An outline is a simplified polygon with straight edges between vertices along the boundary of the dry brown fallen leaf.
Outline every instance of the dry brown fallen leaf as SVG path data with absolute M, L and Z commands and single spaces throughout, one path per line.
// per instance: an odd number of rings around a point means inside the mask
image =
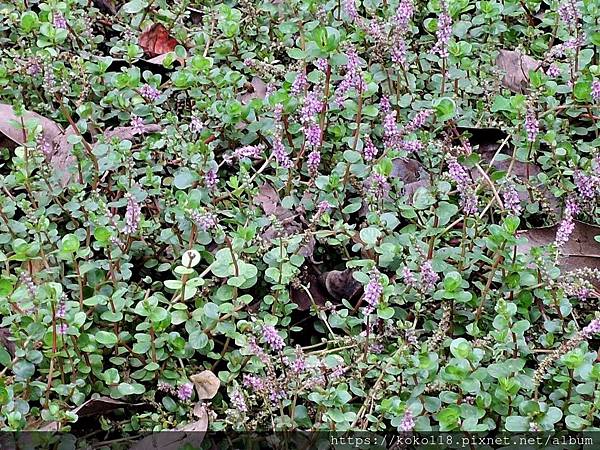
M 497 67 L 505 74 L 502 81 L 503 85 L 512 91 L 518 93 L 522 93 L 527 90 L 529 83 L 529 70 L 535 70 L 540 66 L 540 62 L 529 56 L 513 50 L 500 50 L 496 60 Z
M 593 238 L 600 234 L 600 227 L 579 221 L 574 221 L 575 225 L 574 230 L 569 239 L 561 249 L 561 256 L 559 259 L 559 266 L 564 273 L 579 269 L 585 268 L 600 269 L 600 243 Z M 523 236 L 527 238 L 528 242 L 518 246 L 517 251 L 520 253 L 527 253 L 533 248 L 547 245 L 555 241 L 558 225 L 538 228 L 519 232 L 519 236 Z M 600 285 L 598 281 L 590 280 L 599 289 Z
M 154 57 L 168 53 L 174 50 L 178 44 L 177 40 L 172 37 L 167 29 L 162 24 L 158 23 L 152 25 L 142 32 L 139 37 L 138 40 L 140 46 L 149 57 Z
M 73 413 L 77 414 L 79 418 L 93 416 L 100 416 L 116 409 L 130 407 L 146 405 L 143 403 L 129 403 L 103 396 L 104 397 L 93 398 L 86 401 L 78 407 L 72 410 Z M 57 430 L 59 426 L 59 422 L 50 422 L 38 430 L 41 431 L 52 431 Z
M 208 427 L 208 414 L 206 408 L 202 402 L 198 402 L 195 406 L 193 410 L 193 414 L 197 419 L 197 420 L 186 425 L 181 428 L 182 431 L 186 431 L 203 432 L 207 431 Z
M 71 152 L 72 146 L 68 141 L 68 137 L 75 133 L 70 126 L 65 132 L 55 122 L 36 113 L 26 110 L 21 118 L 16 115 L 12 105 L 0 104 L 0 133 L 18 145 L 22 145 L 28 140 L 24 133 L 23 126 L 28 124 L 34 121 L 42 127 L 42 134 L 41 139 L 52 147 L 52 151 L 47 158 L 55 172 L 59 174 L 62 186 L 66 186 L 70 180 L 69 168 L 74 164 L 75 159 Z
M 108 13 L 114 15 L 118 14 L 117 13 L 116 8 L 112 0 L 94 0 L 94 3 L 98 9 L 102 12 Z
M 53 121 L 42 116 L 34 112 L 29 111 L 25 111 L 22 118 L 16 115 L 12 106 L 7 104 L 0 104 L 0 132 L 18 145 L 22 145 L 27 140 L 22 128 L 22 124 L 26 125 L 34 120 L 42 126 L 42 139 L 47 142 L 51 142 L 63 133 L 62 129 Z
M 120 140 L 129 140 L 133 139 L 137 135 L 141 135 L 161 131 L 162 127 L 157 124 L 145 124 L 139 129 L 131 126 L 125 127 L 117 127 L 108 130 L 104 132 L 104 136 L 107 141 L 113 139 L 111 138 L 116 137 Z
M 208 399 L 212 399 L 217 393 L 220 386 L 220 381 L 216 375 L 209 370 L 205 370 L 197 374 L 192 375 L 190 378 L 196 388 L 198 395 L 199 399 L 204 400 Z
M 245 93 L 238 95 L 238 99 L 242 104 L 246 104 L 255 99 L 264 99 L 266 95 L 267 89 L 267 84 L 263 80 L 258 77 L 254 76 L 251 82 L 245 84 L 246 91 Z
M 355 299 L 362 290 L 362 285 L 353 276 L 353 272 L 350 268 L 343 271 L 335 270 L 324 273 L 322 277 L 323 278 L 328 292 L 334 299 L 340 301 L 344 299 L 351 301 L 351 300 Z
M 414 159 L 404 158 L 396 158 L 392 160 L 393 167 L 390 176 L 394 178 L 398 178 L 405 182 L 405 184 L 411 183 L 426 177 L 426 170 L 420 162 Z

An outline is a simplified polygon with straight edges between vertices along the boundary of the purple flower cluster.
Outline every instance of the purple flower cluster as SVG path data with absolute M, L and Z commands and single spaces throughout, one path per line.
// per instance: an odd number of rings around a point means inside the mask
M 124 196 L 127 198 L 127 206 L 125 214 L 125 225 L 122 231 L 126 234 L 131 234 L 135 233 L 138 229 L 141 219 L 141 207 L 133 195 L 128 193 Z
M 394 17 L 393 22 L 395 28 L 392 37 L 392 42 L 390 54 L 392 62 L 401 66 L 405 66 L 407 62 L 407 47 L 405 37 L 407 33 L 409 23 L 414 13 L 414 6 L 412 0 L 400 0 L 396 13 Z
M 149 101 L 155 101 L 159 98 L 161 94 L 159 90 L 152 86 L 148 84 L 144 84 L 139 90 L 140 95 Z
M 269 392 L 269 399 L 274 405 L 286 398 L 286 392 L 280 389 L 276 389 Z
M 537 119 L 536 114 L 534 109 L 530 107 L 527 110 L 525 120 L 525 129 L 527 133 L 527 138 L 529 142 L 535 142 L 536 139 L 539 133 L 539 123 Z
M 314 91 L 307 94 L 302 108 L 300 112 L 300 120 L 303 125 L 303 129 L 305 134 L 305 140 L 307 145 L 315 147 L 321 144 L 322 131 L 317 122 L 317 117 L 324 107 L 324 104 L 318 97 Z
M 247 350 L 248 354 L 256 356 L 264 363 L 266 363 L 269 361 L 269 357 L 264 351 L 258 344 L 254 336 L 250 336 L 248 339 Z
M 405 40 L 403 36 L 399 34 L 395 34 L 393 38 L 391 49 L 391 58 L 392 62 L 401 66 L 406 66 L 407 60 L 407 48 Z
M 399 149 L 407 151 L 409 153 L 415 153 L 419 151 L 423 150 L 423 144 L 418 140 L 404 140 L 399 142 L 399 146 L 398 144 Z
M 583 36 L 578 36 L 572 38 L 568 40 L 563 44 L 565 49 L 569 49 L 575 51 L 583 46 L 584 40 L 583 41 Z
M 396 111 L 392 111 L 390 108 L 385 114 L 383 122 L 384 134 L 384 142 L 387 148 L 394 148 L 400 134 L 396 122 Z
M 67 29 L 67 22 L 64 16 L 59 12 L 55 12 L 54 14 L 53 12 L 53 24 L 55 28 L 60 29 Z
M 512 214 L 516 216 L 520 215 L 522 211 L 519 195 L 514 185 L 509 184 L 504 187 L 503 193 L 503 200 L 505 208 Z
M 428 119 L 433 114 L 433 110 L 424 110 L 419 112 L 402 128 L 402 134 L 409 134 L 418 130 L 422 128 L 426 124 Z
M 415 422 L 414 417 L 412 413 L 409 409 L 407 409 L 399 425 L 398 426 L 398 431 L 403 432 L 409 432 L 413 430 L 415 426 Z
M 335 380 L 338 379 L 344 375 L 344 374 L 348 369 L 348 367 L 342 364 L 336 366 L 334 370 L 331 372 L 330 377 L 331 380 Z
M 477 211 L 478 200 L 470 178 L 464 167 L 458 162 L 456 158 L 453 157 L 449 159 L 448 168 L 449 166 L 448 174 L 453 181 L 455 181 L 460 198 L 459 203 L 465 215 L 474 215 Z
M 207 231 L 216 227 L 218 223 L 217 216 L 209 212 L 202 214 L 196 211 L 190 212 L 190 216 L 194 222 L 195 222 L 199 229 L 203 231 Z
M 315 148 L 308 156 L 307 161 L 307 165 L 310 175 L 313 176 L 318 172 L 318 168 L 321 160 L 321 156 L 320 152 L 316 149 Z
M 300 121 L 304 124 L 310 123 L 316 120 L 315 116 L 317 116 L 323 110 L 324 104 L 318 97 L 317 93 L 311 90 L 306 96 L 304 100 L 303 106 L 300 111 Z
M 264 341 L 270 345 L 273 350 L 277 351 L 281 351 L 285 346 L 284 340 L 278 333 L 274 326 L 268 325 L 264 325 L 262 328 L 262 334 Z
M 364 294 L 363 298 L 367 305 L 365 306 L 364 311 L 365 316 L 369 315 L 376 309 L 378 305 L 383 292 L 383 287 L 379 280 L 379 274 L 377 273 L 372 274 L 369 282 L 365 288 Z
M 366 86 L 359 66 L 359 58 L 355 48 L 349 47 L 346 52 L 347 62 L 345 67 L 346 71 L 345 76 L 337 87 L 335 92 L 337 105 L 341 107 L 347 94 L 352 88 L 361 93 L 364 91 Z
M 298 359 L 299 358 L 296 359 L 290 363 L 290 367 L 293 373 L 298 374 L 303 373 L 306 369 L 306 361 L 303 359 Z
M 383 24 L 378 20 L 374 19 L 369 22 L 367 33 L 374 41 L 378 42 L 382 42 L 384 38 L 384 29 Z
M 323 58 L 318 58 L 314 63 L 315 67 L 319 70 L 323 72 L 326 72 L 329 65 L 327 59 Z
M 193 385 L 190 383 L 185 383 L 178 388 L 177 393 L 177 397 L 182 401 L 188 401 L 191 399 L 193 392 Z
M 321 215 L 333 207 L 328 201 L 324 200 L 318 203 L 317 215 Z
M 580 13 L 574 0 L 561 0 L 558 9 L 558 13 L 562 21 L 569 27 L 576 28 L 581 17 L 581 13 Z
M 235 150 L 233 154 L 234 158 L 239 159 L 245 158 L 256 159 L 260 158 L 261 153 L 265 150 L 265 146 L 261 144 L 256 145 L 250 145 L 241 147 Z
M 348 16 L 348 18 L 352 21 L 358 21 L 360 17 L 357 10 L 355 0 L 344 0 L 343 4 L 344 10 Z
M 133 115 L 131 118 L 131 126 L 133 129 L 134 134 L 143 134 L 144 130 L 144 120 L 141 118 L 137 116 Z
M 589 175 L 579 170 L 574 173 L 574 181 L 577 187 L 579 195 L 585 199 L 594 199 L 598 194 L 600 187 L 600 177 L 596 175 Z
M 366 181 L 367 186 L 370 194 L 377 198 L 381 198 L 388 189 L 389 191 L 389 182 L 388 184 L 387 179 L 384 175 L 374 172 L 370 176 Z
M 210 189 L 214 189 L 216 186 L 218 181 L 218 177 L 217 172 L 215 169 L 210 169 L 212 170 L 207 171 L 204 176 L 204 184 L 206 188 Z
M 30 58 L 27 63 L 27 65 L 25 69 L 27 74 L 27 75 L 32 76 L 38 75 L 42 72 L 42 68 L 39 62 L 36 58 Z
M 599 101 L 600 99 L 600 80 L 595 80 L 592 82 L 591 93 L 592 97 L 594 101 Z
M 391 110 L 391 106 L 388 95 L 382 95 L 380 100 L 379 109 L 380 113 L 384 115 L 388 114 Z
M 416 285 L 416 280 L 413 273 L 412 272 L 406 265 L 402 270 L 401 274 L 404 284 L 408 287 L 415 287 Z
M 61 335 L 65 335 L 68 329 L 68 325 L 65 323 L 60 323 L 57 327 L 57 334 Z
M 252 389 L 253 391 L 258 392 L 265 390 L 265 384 L 263 379 L 257 376 L 248 374 L 244 374 L 243 381 L 243 385 L 248 388 Z
M 265 94 L 264 101 L 267 102 L 268 102 L 269 97 L 274 93 L 275 93 L 277 89 L 274 83 L 268 83 L 266 86 L 265 90 Z
M 202 131 L 204 125 L 202 121 L 201 121 L 199 117 L 194 116 L 191 118 L 190 125 L 190 129 L 192 132 L 199 133 Z
M 452 34 L 452 19 L 448 13 L 445 1 L 441 2 L 442 10 L 438 17 L 438 21 L 436 35 L 437 40 L 432 50 L 434 54 L 438 54 L 442 58 L 447 58 L 449 55 L 448 48 L 448 44 Z
M 293 163 L 289 157 L 286 151 L 282 140 L 281 135 L 276 135 L 273 142 L 273 155 L 279 166 L 285 169 L 290 169 L 293 165 Z
M 421 269 L 421 283 L 424 291 L 430 290 L 434 288 L 439 279 L 439 275 L 433 270 L 432 265 L 429 259 L 422 264 Z
M 321 142 L 321 137 L 322 131 L 319 125 L 315 122 L 309 124 L 304 127 L 305 137 L 306 144 L 310 146 L 315 147 L 319 146 Z
M 292 95 L 296 96 L 300 94 L 305 91 L 308 86 L 308 83 L 306 75 L 304 72 L 299 72 L 291 86 L 291 91 L 290 91 Z
M 272 153 L 279 166 L 285 169 L 289 169 L 294 165 L 287 153 L 282 139 L 283 131 L 282 117 L 283 105 L 279 104 L 274 107 L 275 128 L 272 147 Z
M 66 303 L 67 295 L 63 293 L 60 298 L 56 311 L 56 317 L 64 319 L 66 316 Z
M 377 149 L 368 135 L 364 140 L 364 146 L 362 151 L 364 160 L 368 162 L 373 160 L 377 154 Z
M 247 412 L 248 408 L 245 399 L 243 395 L 239 390 L 234 390 L 230 396 L 231 402 L 234 407 L 239 411 L 243 413 L 243 412 Z
M 403 33 L 407 31 L 408 25 L 413 16 L 414 12 L 414 6 L 412 0 L 400 0 L 394 18 L 394 23 L 397 28 L 397 31 Z
M 578 204 L 573 198 L 569 198 L 566 202 L 564 213 L 564 217 L 560 223 L 556 234 L 555 241 L 555 245 L 559 248 L 563 246 L 569 239 L 575 228 L 574 217 L 578 214 L 580 209 Z
M 561 72 L 560 68 L 556 63 L 552 63 L 546 70 L 546 74 L 548 77 L 555 78 L 559 77 L 561 74 Z
M 581 332 L 582 336 L 587 339 L 591 338 L 594 334 L 596 334 L 600 333 L 600 319 L 593 319 L 586 327 L 585 326 Z

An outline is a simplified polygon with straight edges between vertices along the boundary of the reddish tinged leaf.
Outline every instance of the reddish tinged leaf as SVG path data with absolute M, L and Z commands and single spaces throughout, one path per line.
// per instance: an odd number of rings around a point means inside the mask
M 148 56 L 153 57 L 174 51 L 175 48 L 178 44 L 177 40 L 172 37 L 167 29 L 161 24 L 154 24 L 141 33 L 138 40 L 141 47 Z
M 269 215 L 274 213 L 278 207 L 280 202 L 279 195 L 273 186 L 268 183 L 264 183 L 259 189 L 259 193 L 254 197 L 255 203 L 259 205 L 263 210 L 265 214 Z

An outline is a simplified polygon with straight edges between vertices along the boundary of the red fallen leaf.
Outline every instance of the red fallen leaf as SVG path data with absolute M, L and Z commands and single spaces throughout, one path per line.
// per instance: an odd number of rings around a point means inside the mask
M 169 32 L 162 24 L 158 23 L 151 26 L 142 32 L 138 40 L 140 45 L 148 56 L 153 57 L 174 51 L 175 48 L 178 44 L 177 40 L 170 36 Z

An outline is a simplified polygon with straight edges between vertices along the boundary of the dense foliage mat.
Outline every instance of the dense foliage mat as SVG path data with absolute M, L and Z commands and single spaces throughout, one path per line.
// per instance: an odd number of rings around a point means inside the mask
M 419 1 L 401 0 L 205 1 L 18 0 L 0 3 L 0 316 L 0 421 L 3 429 L 63 429 L 83 433 L 171 429 L 206 430 L 322 429 L 511 431 L 592 429 L 599 420 L 598 305 L 600 281 L 599 204 L 600 5 L 594 0 Z

